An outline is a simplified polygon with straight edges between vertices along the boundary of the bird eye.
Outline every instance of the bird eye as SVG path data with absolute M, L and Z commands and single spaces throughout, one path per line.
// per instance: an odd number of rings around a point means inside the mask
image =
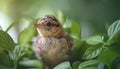
M 51 27 L 52 26 L 51 22 L 49 22 L 45 25 L 48 27 Z

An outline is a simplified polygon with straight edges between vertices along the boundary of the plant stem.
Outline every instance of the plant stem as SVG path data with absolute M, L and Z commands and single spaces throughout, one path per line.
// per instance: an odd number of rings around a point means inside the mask
M 15 60 L 14 63 L 14 69 L 17 69 L 17 60 Z

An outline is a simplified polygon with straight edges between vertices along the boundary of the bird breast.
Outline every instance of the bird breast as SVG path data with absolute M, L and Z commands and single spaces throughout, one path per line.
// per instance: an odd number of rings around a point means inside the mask
M 45 37 L 43 38 L 38 38 L 38 39 L 35 43 L 33 47 L 33 49 L 35 52 L 37 57 L 42 59 L 43 61 L 49 65 L 53 65 L 53 66 L 65 60 L 68 60 L 69 58 L 69 54 L 68 54 L 70 51 L 69 45 L 66 40 L 65 38 L 60 38 L 60 39 L 52 37 Z

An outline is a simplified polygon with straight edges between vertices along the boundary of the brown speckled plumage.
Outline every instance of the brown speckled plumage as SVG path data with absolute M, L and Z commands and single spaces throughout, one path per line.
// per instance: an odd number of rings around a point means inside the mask
M 43 60 L 48 66 L 53 67 L 62 62 L 68 60 L 70 60 L 71 54 L 72 42 L 69 38 L 64 32 L 61 25 L 57 19 L 53 16 L 49 15 L 44 16 L 40 21 L 37 22 L 39 23 L 34 26 L 37 28 L 37 29 L 39 33 L 39 36 L 35 43 L 34 42 L 33 50 L 35 53 L 37 57 L 38 58 Z M 46 25 L 48 23 L 52 23 L 50 24 L 54 26 L 49 27 L 49 25 L 47 25 L 48 27 L 47 29 Z

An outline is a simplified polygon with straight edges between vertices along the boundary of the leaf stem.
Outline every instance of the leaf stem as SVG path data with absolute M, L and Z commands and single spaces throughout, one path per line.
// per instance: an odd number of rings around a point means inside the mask
M 14 63 L 14 69 L 17 69 L 17 60 L 15 60 Z

